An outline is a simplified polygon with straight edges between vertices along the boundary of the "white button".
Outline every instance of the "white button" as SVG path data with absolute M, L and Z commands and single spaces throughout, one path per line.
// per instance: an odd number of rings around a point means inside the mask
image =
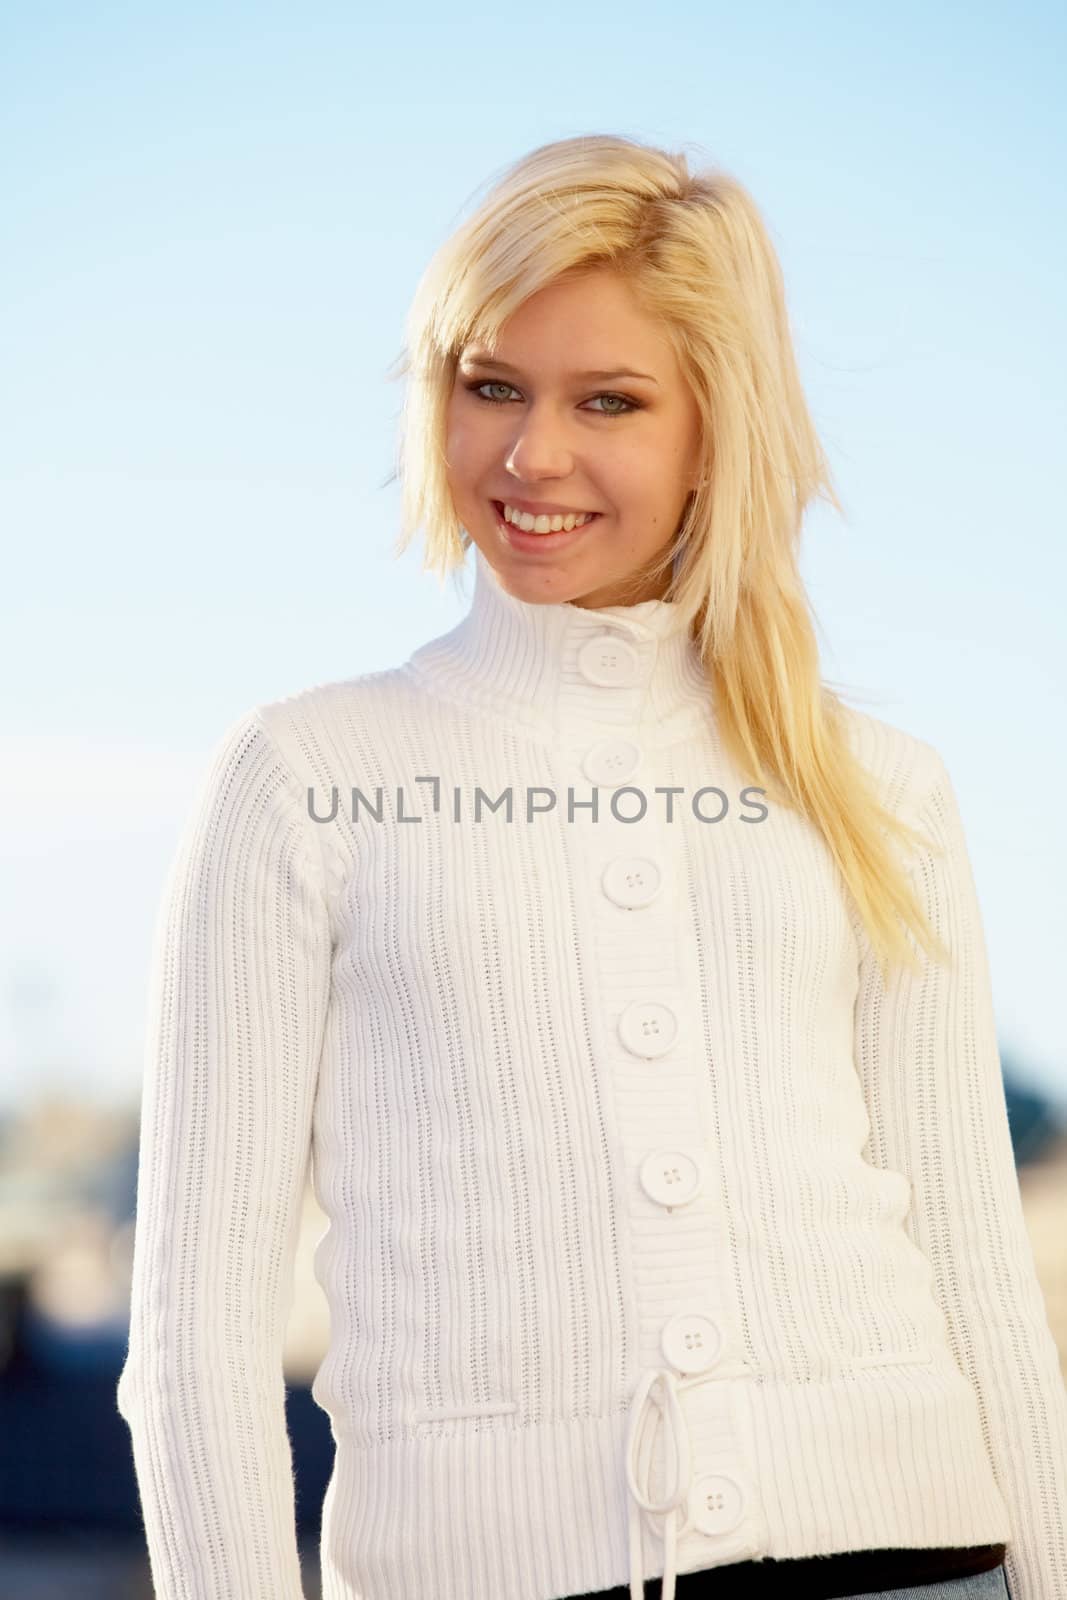
M 729 1533 L 738 1526 L 744 1515 L 745 1494 L 737 1480 L 726 1474 L 715 1473 L 704 1475 L 695 1480 L 690 1490 L 688 1505 L 690 1523 L 699 1531 L 707 1535 L 716 1535 Z
M 672 1048 L 678 1033 L 678 1019 L 670 1007 L 657 1002 L 634 1002 L 621 1013 L 618 1026 L 620 1040 L 631 1053 L 645 1059 L 652 1059 L 662 1055 Z
M 702 1186 L 702 1173 L 698 1161 L 686 1151 L 665 1149 L 655 1151 L 646 1157 L 640 1168 L 640 1183 L 646 1194 L 657 1203 L 670 1208 L 687 1204 L 699 1193 Z
M 583 763 L 583 770 L 593 784 L 608 786 L 623 784 L 637 770 L 641 757 L 640 747 L 631 740 L 612 737 L 599 742 L 589 750 Z
M 639 682 L 643 676 L 640 658 L 634 647 L 624 640 L 606 634 L 587 641 L 578 652 L 577 662 L 580 672 L 587 681 L 601 686 L 628 686 Z
M 631 857 L 621 857 L 609 863 L 602 876 L 602 887 L 607 897 L 620 907 L 629 908 L 643 907 L 652 901 L 660 890 L 662 879 L 660 870 L 655 862 L 647 858 Z
M 723 1340 L 719 1325 L 712 1319 L 697 1312 L 675 1315 L 664 1326 L 661 1336 L 661 1348 L 668 1361 L 681 1373 L 693 1374 L 705 1371 L 714 1366 L 720 1356 Z

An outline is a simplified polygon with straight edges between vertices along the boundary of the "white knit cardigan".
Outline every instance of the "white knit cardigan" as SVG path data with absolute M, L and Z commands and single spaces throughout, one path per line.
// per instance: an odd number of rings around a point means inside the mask
M 845 1550 L 1006 1542 L 1011 1600 L 1067 1597 L 1067 1398 L 1027 1235 L 1009 1135 L 982 925 L 957 802 L 943 762 L 930 744 L 850 708 L 850 736 L 884 799 L 938 845 L 911 859 L 922 902 L 954 959 L 882 984 L 863 929 L 818 830 L 746 786 L 721 747 L 711 689 L 674 606 L 661 600 L 603 610 L 516 601 L 478 553 L 470 614 L 401 665 L 255 707 L 223 735 L 166 882 L 155 950 L 144 1085 L 130 1343 L 116 1398 L 131 1433 L 157 1600 L 297 1600 L 301 1592 L 281 1355 L 306 1173 L 330 1222 L 314 1259 L 331 1311 L 330 1347 L 312 1388 L 337 1441 L 322 1527 L 323 1600 L 552 1600 L 664 1574 L 670 1600 L 675 1572 Z

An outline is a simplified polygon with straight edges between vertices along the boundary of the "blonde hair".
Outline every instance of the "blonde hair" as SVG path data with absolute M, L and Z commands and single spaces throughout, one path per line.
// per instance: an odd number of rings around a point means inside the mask
M 447 483 L 444 427 L 459 353 L 475 337 L 492 351 L 503 323 L 530 295 L 566 276 L 608 266 L 633 286 L 644 311 L 660 320 L 700 409 L 705 467 L 671 543 L 639 577 L 670 575 L 668 595 L 682 611 L 715 692 L 716 724 L 731 756 L 753 781 L 815 825 L 833 856 L 879 960 L 884 981 L 892 958 L 917 966 L 905 929 L 941 961 L 949 955 L 926 921 L 892 841 L 931 844 L 881 805 L 849 742 L 838 695 L 822 683 L 813 619 L 798 567 L 799 536 L 805 507 L 818 495 L 843 514 L 802 389 L 791 339 L 780 265 L 757 206 L 741 184 L 720 171 L 689 172 L 686 156 L 613 136 L 590 135 L 542 145 L 508 168 L 476 211 L 437 251 L 417 286 L 394 376 L 409 376 L 400 422 L 397 470 L 403 496 L 397 554 L 425 527 L 425 567 L 443 577 L 463 566 L 472 539 L 458 521 Z

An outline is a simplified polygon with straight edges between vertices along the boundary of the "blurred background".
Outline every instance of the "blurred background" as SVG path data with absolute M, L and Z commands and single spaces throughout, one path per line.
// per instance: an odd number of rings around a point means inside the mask
M 24 1600 L 130 1600 L 150 1594 L 127 1429 L 114 1402 L 126 1342 L 148 958 L 163 879 L 212 745 L 243 710 L 310 685 L 396 664 L 463 616 L 471 589 L 420 573 L 418 549 L 394 558 L 399 491 L 388 484 L 401 391 L 386 378 L 422 266 L 497 173 L 534 145 L 584 132 L 615 132 L 668 145 L 741 178 L 758 202 L 780 253 L 806 390 L 847 512 L 810 514 L 804 556 L 829 681 L 853 703 L 934 743 L 957 787 L 985 919 L 1012 1134 L 1024 1203 L 1052 1327 L 1067 1371 L 1067 1042 L 1063 1018 L 1064 746 L 1064 526 L 1065 12 L 1051 5 L 940 7 L 806 5 L 543 5 L 519 16 L 477 7 L 449 17 L 416 3 L 379 19 L 347 6 L 49 4 L 0 6 L 0 319 L 0 503 L 7 576 L 0 598 L 5 681 L 0 809 L 0 1593 Z M 308 1389 L 326 1345 L 329 1318 L 310 1261 L 326 1222 L 308 1194 L 285 1358 L 307 1600 L 318 1596 L 316 1534 L 333 1442 Z

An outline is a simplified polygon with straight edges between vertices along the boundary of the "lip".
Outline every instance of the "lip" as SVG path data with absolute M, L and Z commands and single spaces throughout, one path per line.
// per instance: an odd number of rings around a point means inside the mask
M 516 509 L 534 515 L 565 515 L 574 514 L 579 515 L 594 508 L 584 508 L 564 507 L 547 503 L 521 500 L 509 495 L 500 499 L 495 503 L 510 504 Z
M 578 527 L 544 534 L 528 533 L 518 529 L 503 516 L 503 501 L 490 501 L 499 527 L 510 545 L 521 553 L 552 554 L 575 542 L 591 530 L 600 517 L 600 513 L 594 514 L 592 520 Z

